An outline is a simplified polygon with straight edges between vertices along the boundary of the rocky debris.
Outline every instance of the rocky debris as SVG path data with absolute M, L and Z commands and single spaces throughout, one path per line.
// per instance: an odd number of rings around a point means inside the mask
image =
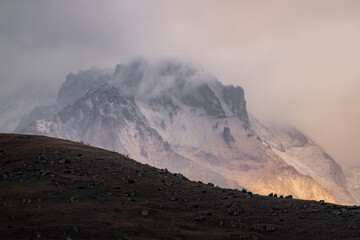
M 244 194 L 246 198 L 252 198 L 253 197 L 253 193 L 250 191 L 248 192 L 247 192 Z
M 288 195 L 284 197 L 283 195 L 280 195 L 279 198 L 284 199 L 282 198 L 291 199 L 293 198 L 292 195 Z M 267 196 L 269 197 L 273 197 L 277 198 L 278 196 L 276 193 L 271 193 Z
M 305 219 L 307 217 L 303 214 L 299 214 L 298 217 L 300 219 Z
M 311 208 L 317 208 L 317 204 L 316 204 L 313 202 L 311 202 L 310 205 Z
M 156 172 L 160 174 L 165 175 L 169 174 L 169 171 L 166 169 L 156 169 Z
M 224 220 L 220 220 L 219 223 L 219 225 L 220 227 L 224 225 Z
M 134 192 L 125 192 L 124 195 L 126 197 L 133 197 L 137 194 Z
M 197 222 L 202 222 L 206 220 L 205 216 L 200 214 L 201 215 L 194 216 L 194 218 L 193 219 Z
M 230 215 L 234 216 L 238 216 L 244 212 L 243 208 L 238 204 L 236 203 L 232 203 L 229 207 L 227 211 Z
M 350 225 L 349 228 L 350 229 L 354 230 L 358 230 L 360 228 L 356 225 Z
M 254 229 L 261 232 L 274 232 L 278 229 L 275 226 L 271 225 L 258 225 L 254 226 Z
M 180 173 L 174 173 L 174 175 L 176 178 L 175 182 L 178 183 L 184 181 L 188 181 L 188 179 Z
M 3 159 L 9 158 L 8 157 L 8 156 L 6 152 L 4 151 L 6 150 L 0 150 L 0 160 Z
M 149 212 L 148 210 L 142 210 L 141 215 L 144 216 L 148 216 Z
M 2 166 L 4 167 L 9 164 L 15 163 L 21 161 L 21 160 L 18 156 L 14 156 L 11 158 L 9 158 L 5 152 L 3 155 L 4 160 L 5 158 L 6 160 L 7 161 L 3 162 Z
M 62 159 L 57 161 L 59 162 L 57 163 L 61 164 L 65 164 L 65 159 Z
M 338 210 L 335 210 L 331 212 L 335 215 L 342 215 L 342 212 Z
M 136 183 L 136 180 L 132 179 L 128 179 L 127 182 L 130 184 L 132 184 Z
M 32 202 L 32 200 L 30 199 L 22 199 L 22 204 L 31 204 Z
M 90 172 L 88 168 L 70 168 L 67 166 L 65 166 L 65 168 L 63 170 L 64 173 L 69 174 L 70 174 L 78 176 L 87 176 L 91 175 L 91 170 Z
M 169 187 L 173 185 L 173 183 L 168 181 L 164 181 L 164 185 L 168 187 Z
M 25 181 L 29 180 L 35 177 L 39 179 L 52 174 L 52 171 L 48 169 L 38 169 L 32 168 L 30 164 L 29 166 L 25 163 L 23 168 L 13 168 L 10 170 L 2 174 L 2 179 L 5 180 L 12 180 L 17 181 L 21 183 Z
M 40 169 L 38 172 L 38 174 L 42 177 L 47 175 L 51 173 L 51 170 L 45 169 Z
M 202 207 L 198 204 L 194 204 L 190 207 L 196 208 L 200 208 Z
M 277 230 L 275 226 L 266 226 L 265 231 L 268 232 L 275 232 Z

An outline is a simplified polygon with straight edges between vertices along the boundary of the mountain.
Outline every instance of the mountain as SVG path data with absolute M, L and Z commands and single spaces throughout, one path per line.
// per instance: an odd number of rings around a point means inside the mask
M 1 98 L 0 101 L 0 132 L 6 132 L 10 133 L 17 127 L 22 119 L 27 119 L 30 113 L 36 107 L 44 103 L 48 103 L 50 98 L 49 94 L 42 91 L 38 91 L 31 89 L 26 89 L 20 88 L 10 96 Z
M 246 107 L 244 91 L 241 87 L 225 86 L 213 75 L 193 66 L 173 61 L 165 61 L 157 63 L 149 63 L 141 58 L 126 64 L 117 65 L 113 74 L 105 73 L 95 69 L 81 71 L 77 74 L 69 74 L 59 92 L 57 105 L 41 107 L 49 114 L 38 114 L 33 111 L 30 118 L 24 119 L 15 132 L 41 134 L 84 142 L 125 154 L 144 163 L 182 173 L 189 178 L 214 183 L 223 187 L 247 188 L 257 193 L 266 194 L 273 192 L 279 195 L 292 195 L 297 198 L 323 200 L 331 202 L 340 202 L 344 199 L 338 198 L 312 176 L 300 170 L 263 141 L 253 128 Z M 341 182 L 341 173 L 338 180 Z
M 353 197 L 351 193 L 354 193 L 354 189 L 348 186 L 347 182 L 347 178 L 340 165 L 319 146 L 293 126 L 281 124 L 283 125 L 274 124 L 270 127 L 265 126 L 254 118 L 251 117 L 252 128 L 259 137 L 263 140 L 264 144 L 268 146 L 279 156 L 286 161 L 286 163 L 293 167 L 300 173 L 311 177 L 328 190 L 340 202 L 346 204 L 357 204 L 360 202 L 360 198 L 355 196 Z M 358 181 L 355 185 L 359 186 Z
M 359 204 L 360 200 L 360 185 L 359 187 L 360 179 L 360 168 L 353 168 L 349 169 L 346 169 L 345 172 L 346 178 L 347 176 L 346 186 L 349 192 L 351 192 L 354 197 L 357 201 Z
M 260 196 L 244 190 L 223 189 L 213 185 L 190 181 L 180 174 L 142 164 L 117 153 L 75 142 L 41 136 L 8 134 L 0 134 L 0 235 L 2 240 L 23 239 L 199 239 L 355 239 L 360 238 L 360 208 L 356 206 L 343 206 L 322 202 L 291 199 L 290 195 L 286 198 Z

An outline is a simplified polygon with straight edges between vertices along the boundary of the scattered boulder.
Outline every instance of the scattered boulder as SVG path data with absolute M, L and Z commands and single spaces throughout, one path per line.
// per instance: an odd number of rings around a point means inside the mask
M 243 208 L 238 204 L 237 203 L 233 203 L 228 209 L 227 211 L 230 215 L 234 216 L 238 216 L 244 212 Z
M 253 197 L 253 193 L 249 191 L 250 192 L 248 192 L 244 194 L 246 198 L 252 198 Z
M 205 216 L 204 216 L 200 214 L 200 215 L 195 216 L 194 219 L 194 220 L 198 222 L 202 222 L 206 220 Z
M 265 228 L 266 232 L 275 232 L 277 230 L 275 226 L 266 226 L 266 230 Z
M 31 204 L 32 202 L 32 200 L 30 199 L 22 199 L 22 204 Z
M 128 179 L 127 183 L 128 182 L 129 184 L 133 184 L 137 181 L 133 179 Z

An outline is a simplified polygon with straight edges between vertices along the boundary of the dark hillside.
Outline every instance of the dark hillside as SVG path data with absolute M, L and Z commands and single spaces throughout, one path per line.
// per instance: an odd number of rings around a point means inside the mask
M 189 181 L 180 174 L 173 174 L 164 169 L 157 169 L 137 162 L 117 153 L 69 141 L 40 136 L 7 134 L 0 134 L 0 239 L 148 239 L 360 239 L 360 208 L 356 206 L 341 206 L 319 202 L 298 200 L 287 198 L 259 196 L 245 191 L 218 188 L 212 185 Z

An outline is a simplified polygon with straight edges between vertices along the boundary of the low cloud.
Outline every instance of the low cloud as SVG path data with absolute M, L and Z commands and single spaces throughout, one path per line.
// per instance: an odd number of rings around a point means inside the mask
M 67 73 L 89 68 L 95 65 L 112 68 L 118 63 L 127 63 L 130 59 L 139 56 L 152 60 L 166 58 L 171 58 L 194 62 L 215 75 L 225 84 L 244 86 L 249 111 L 261 119 L 278 118 L 292 122 L 326 149 L 337 161 L 350 165 L 359 164 L 360 148 L 360 109 L 360 67 L 360 2 L 355 0 L 333 1 L 318 0 L 294 1 L 281 0 L 269 1 L 167 1 L 163 0 L 143 1 L 51 1 L 39 0 L 30 2 L 5 0 L 0 5 L 0 94 L 3 98 L 14 93 L 17 89 L 34 86 L 56 93 Z

